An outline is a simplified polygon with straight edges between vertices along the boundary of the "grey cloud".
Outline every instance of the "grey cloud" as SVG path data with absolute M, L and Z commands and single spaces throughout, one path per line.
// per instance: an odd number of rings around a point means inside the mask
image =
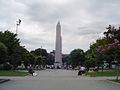
M 92 16 L 95 21 L 99 20 L 110 23 L 117 23 L 115 22 L 119 23 L 119 22 L 120 16 L 119 18 L 120 14 L 119 10 L 120 6 L 120 1 L 118 0 L 113 0 L 115 1 L 111 0 L 103 0 L 97 1 L 99 0 L 93 0 L 91 4 L 89 5 L 88 10 L 89 14 Z
M 96 34 L 99 34 L 105 31 L 105 28 L 108 26 L 105 26 L 105 24 L 101 22 L 97 22 L 90 24 L 87 26 L 88 25 L 81 27 L 79 27 L 77 32 L 75 32 L 79 35 L 88 35 L 91 34 L 89 35 L 94 34 L 92 35 Z
M 9 28 L 11 29 L 15 28 L 15 24 L 17 19 L 20 18 L 22 19 L 22 24 L 24 24 L 23 26 L 21 25 L 21 33 L 19 37 L 21 38 L 21 43 L 22 45 L 26 45 L 26 48 L 29 49 L 40 47 L 42 45 L 50 51 L 50 50 L 54 49 L 55 33 L 55 26 L 58 20 L 62 21 L 61 22 L 62 27 L 63 43 L 63 52 L 67 53 L 71 50 L 79 47 L 84 49 L 84 50 L 88 49 L 90 43 L 92 42 L 100 36 L 98 35 L 102 33 L 105 31 L 105 27 L 109 24 L 119 24 L 120 22 L 120 14 L 119 10 L 120 6 L 120 1 L 118 0 L 0 0 L 0 30 L 6 29 Z M 71 44 L 70 42 L 72 42 L 70 40 L 76 41 L 75 42 Z M 36 31 L 34 33 L 34 30 L 38 30 Z

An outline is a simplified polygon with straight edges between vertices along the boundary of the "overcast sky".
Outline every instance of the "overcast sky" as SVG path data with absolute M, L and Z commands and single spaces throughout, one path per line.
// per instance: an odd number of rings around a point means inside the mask
M 76 48 L 80 48 L 86 51 L 89 47 L 90 43 L 101 37 L 103 32 L 105 31 L 105 27 L 106 27 L 110 24 L 119 25 L 120 23 L 120 10 L 119 12 L 120 6 L 120 0 L 0 0 L 0 31 L 4 31 L 8 29 L 9 30 L 15 33 L 16 25 L 16 21 L 20 18 L 22 21 L 20 27 L 19 25 L 18 38 L 20 38 L 21 44 L 21 45 L 26 47 L 29 51 L 32 50 L 42 47 L 48 50 L 48 52 L 52 51 L 55 47 L 55 30 L 57 22 L 60 20 L 62 28 L 62 44 L 63 50 L 62 48 L 63 53 L 71 53 L 69 52 Z

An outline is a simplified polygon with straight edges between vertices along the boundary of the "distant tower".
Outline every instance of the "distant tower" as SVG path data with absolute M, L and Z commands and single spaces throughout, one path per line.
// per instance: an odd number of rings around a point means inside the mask
M 61 32 L 61 28 L 60 21 L 59 21 L 56 26 L 56 37 L 55 50 L 55 65 L 56 69 L 57 67 L 61 67 L 62 65 L 62 41 Z

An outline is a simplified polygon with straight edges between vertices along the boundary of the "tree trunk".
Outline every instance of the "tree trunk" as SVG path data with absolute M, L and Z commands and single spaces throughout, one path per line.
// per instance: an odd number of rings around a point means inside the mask
M 102 65 L 102 73 L 104 69 L 104 62 Z
M 118 82 L 119 78 L 119 63 L 117 63 L 117 70 L 116 79 Z
M 111 61 L 107 63 L 109 63 L 109 66 L 108 66 L 110 70 L 112 67 Z

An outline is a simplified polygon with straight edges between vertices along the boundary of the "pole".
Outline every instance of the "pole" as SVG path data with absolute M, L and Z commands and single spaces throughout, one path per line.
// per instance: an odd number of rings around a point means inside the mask
M 117 60 L 117 72 L 116 79 L 118 82 L 119 76 L 119 64 Z
M 16 33 L 18 36 L 18 25 L 16 23 Z
M 20 26 L 21 22 L 20 18 L 17 22 L 16 20 L 16 33 L 18 36 L 18 26 Z

